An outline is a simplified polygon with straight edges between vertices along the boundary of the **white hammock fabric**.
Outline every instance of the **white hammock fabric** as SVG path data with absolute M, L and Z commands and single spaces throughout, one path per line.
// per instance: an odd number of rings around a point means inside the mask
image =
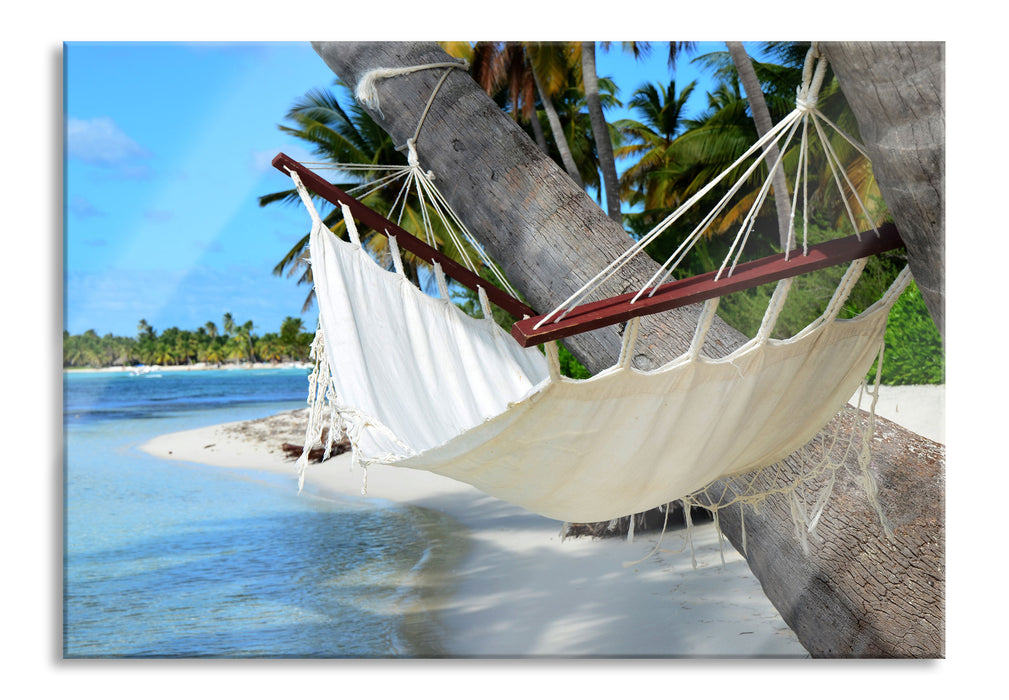
M 853 320 L 822 317 L 788 341 L 759 337 L 724 358 L 710 359 L 694 350 L 654 371 L 644 373 L 624 362 L 586 381 L 567 378 L 536 348 L 524 349 L 490 318 L 472 319 L 450 302 L 425 295 L 402 274 L 381 269 L 357 243 L 341 241 L 326 228 L 310 203 L 314 221 L 310 242 L 313 275 L 320 304 L 320 326 L 338 414 L 361 466 L 378 463 L 431 471 L 474 485 L 480 490 L 546 516 L 568 522 L 599 522 L 653 508 L 693 493 L 713 481 L 777 462 L 803 446 L 848 402 L 879 354 L 892 294 Z
M 715 481 L 774 464 L 806 445 L 848 402 L 881 352 L 888 310 L 910 280 L 906 269 L 882 299 L 855 319 L 836 318 L 865 261 L 853 262 L 825 313 L 794 337 L 780 341 L 769 337 L 791 281 L 780 282 L 758 336 L 725 358 L 713 359 L 699 351 L 718 302 L 708 302 L 701 311 L 696 339 L 685 354 L 655 371 L 643 372 L 630 365 L 637 323 L 628 324 L 622 356 L 614 367 L 584 381 L 560 376 L 555 346 L 524 349 L 494 322 L 483 294 L 484 319 L 471 319 L 448 300 L 428 297 L 405 277 L 398 259 L 395 273 L 382 268 L 362 249 L 348 208 L 343 208 L 351 242 L 340 240 L 327 229 L 295 172 L 291 174 L 314 223 L 310 238 L 311 267 L 320 309 L 317 367 L 310 401 L 317 410 L 327 399 L 333 408 L 331 437 L 345 430 L 352 444 L 355 462 L 426 470 L 456 479 L 534 512 L 566 522 L 602 522 L 684 499 Z M 319 437 L 320 413 L 314 410 L 299 468 L 304 473 L 309 445 Z

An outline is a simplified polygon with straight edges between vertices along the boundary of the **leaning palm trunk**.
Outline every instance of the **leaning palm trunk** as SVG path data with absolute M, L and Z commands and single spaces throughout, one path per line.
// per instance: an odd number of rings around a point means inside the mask
M 758 513 L 747 512 L 745 525 L 750 544 L 743 553 L 771 601 L 813 656 L 939 656 L 943 654 L 943 532 L 941 447 L 895 426 L 888 426 L 887 449 L 876 456 L 882 498 L 895 531 L 896 542 L 887 541 L 858 485 L 841 480 L 819 526 L 826 533 L 843 533 L 843 539 L 811 544 L 808 556 L 795 540 L 787 505 L 772 502 Z M 549 310 L 630 245 L 627 234 L 527 139 L 526 135 L 462 71 L 454 71 L 443 84 L 416 142 L 422 163 L 439 175 L 444 195 L 535 310 Z M 436 44 L 362 43 L 317 43 L 314 48 L 339 77 L 353 86 L 371 69 L 422 65 L 449 60 Z M 441 73 L 424 70 L 378 83 L 383 113 L 373 115 L 398 144 L 410 138 Z M 686 351 L 694 332 L 698 309 L 690 307 L 642 319 L 635 367 L 652 369 Z M 592 372 L 610 366 L 620 350 L 620 335 L 614 327 L 572 337 L 565 342 Z M 721 358 L 747 338 L 716 318 L 702 352 Z M 601 293 L 617 293 L 643 285 L 658 266 L 639 257 L 625 268 L 624 280 Z M 740 511 L 728 509 L 719 513 L 721 527 L 742 552 Z M 804 465 L 792 462 L 785 467 L 797 473 Z M 866 580 L 887 582 L 881 587 L 866 585 Z M 901 494 L 918 494 L 914 499 L 902 501 Z M 465 170 L 466 177 L 450 176 Z
M 752 116 L 759 136 L 764 136 L 772 129 L 773 123 L 758 79 L 751 60 L 741 42 L 725 42 L 744 88 L 750 107 Z M 790 209 L 787 199 L 788 190 L 784 170 L 780 166 L 771 175 L 779 232 L 779 241 L 783 250 L 789 250 Z M 765 151 L 765 160 L 770 170 L 778 160 L 779 152 L 777 142 L 773 141 Z
M 583 42 L 581 51 L 582 57 L 582 70 L 586 99 L 603 182 L 608 214 L 615 222 L 622 223 L 618 178 L 609 130 L 602 107 L 596 70 L 595 42 Z
M 832 42 L 821 45 L 821 49 L 830 62 L 845 96 L 857 119 L 861 136 L 873 163 L 873 171 L 891 213 L 899 224 L 907 247 L 910 267 L 932 318 L 944 339 L 944 238 L 945 113 L 944 108 L 944 44 L 937 42 Z
M 551 131 L 565 169 L 572 180 L 582 189 L 583 183 L 577 165 L 574 160 L 565 136 L 562 125 L 550 95 L 544 90 L 542 83 L 533 67 L 532 70 L 534 81 L 550 125 Z

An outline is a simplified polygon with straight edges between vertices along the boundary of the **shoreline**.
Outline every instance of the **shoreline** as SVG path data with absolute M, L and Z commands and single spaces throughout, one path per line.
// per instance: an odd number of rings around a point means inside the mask
M 561 523 L 534 514 L 484 494 L 467 485 L 431 473 L 393 467 L 370 466 L 367 474 L 368 496 L 362 496 L 363 471 L 352 468 L 350 454 L 340 455 L 323 464 L 309 464 L 304 488 L 321 497 L 370 499 L 440 512 L 460 524 L 466 550 L 449 569 L 423 572 L 422 577 L 424 611 L 440 621 L 444 653 L 453 658 L 545 657 L 613 657 L 802 658 L 808 655 L 765 596 L 742 557 L 727 542 L 721 549 L 712 523 L 695 524 L 691 535 L 698 568 L 694 569 L 682 531 L 667 531 L 657 553 L 658 533 L 638 534 L 632 542 L 622 539 L 561 538 Z M 285 441 L 303 442 L 305 408 L 251 421 L 229 423 L 160 436 L 138 447 L 153 456 L 226 468 L 261 470 L 289 476 L 291 489 L 298 489 L 293 459 L 287 459 L 279 445 Z
M 232 371 L 260 370 L 265 369 L 312 369 L 313 363 L 289 361 L 276 363 L 262 362 L 212 365 L 202 362 L 185 365 L 153 365 L 119 366 L 96 368 L 63 368 L 63 373 L 122 373 L 141 374 L 155 372 L 197 371 L 213 370 Z
M 367 495 L 362 497 L 363 471 L 352 467 L 350 454 L 340 455 L 323 464 L 309 464 L 304 487 L 321 497 L 362 498 L 438 511 L 461 525 L 467 552 L 450 568 L 427 573 L 425 610 L 442 622 L 445 652 L 452 657 L 596 656 L 611 657 L 803 658 L 809 656 L 768 600 L 742 557 L 726 542 L 721 546 L 713 523 L 695 524 L 691 534 L 697 568 L 692 568 L 691 553 L 681 530 L 669 530 L 661 540 L 658 533 L 640 533 L 633 539 L 561 538 L 561 523 L 528 512 L 445 477 L 410 469 L 373 465 L 367 472 Z M 282 452 L 282 442 L 303 443 L 306 409 L 298 409 L 251 421 L 235 422 L 160 436 L 139 447 L 157 457 L 221 467 L 260 470 L 288 476 L 292 490 L 298 487 L 293 461 Z M 882 387 L 876 413 L 938 442 L 944 438 L 944 385 L 937 387 Z

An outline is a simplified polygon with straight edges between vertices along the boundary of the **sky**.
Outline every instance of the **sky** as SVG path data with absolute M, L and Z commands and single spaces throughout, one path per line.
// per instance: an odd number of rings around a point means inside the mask
M 281 204 L 259 207 L 257 197 L 289 187 L 289 182 L 269 164 L 280 150 L 301 161 L 310 157 L 303 144 L 277 129 L 291 105 L 312 88 L 331 88 L 335 76 L 307 42 L 194 42 L 70 42 L 64 45 L 64 328 L 74 335 L 92 329 L 99 334 L 134 336 L 142 318 L 159 332 L 171 326 L 193 330 L 211 321 L 221 327 L 223 313 L 230 312 L 239 324 L 253 319 L 256 333 L 276 332 L 285 316 L 301 316 L 307 329 L 315 327 L 316 309 L 300 312 L 309 289 L 292 278 L 272 275 L 274 264 L 307 232 L 308 216 L 299 206 Z M 643 81 L 666 82 L 671 78 L 662 44 L 656 44 L 649 58 L 638 62 L 615 46 L 597 52 L 597 71 L 616 80 L 624 102 Z M 704 44 L 677 65 L 677 89 L 700 75 L 690 58 L 724 45 Z M 607 112 L 611 121 L 629 115 L 626 109 Z M 703 89 L 695 92 L 697 109 L 703 107 Z

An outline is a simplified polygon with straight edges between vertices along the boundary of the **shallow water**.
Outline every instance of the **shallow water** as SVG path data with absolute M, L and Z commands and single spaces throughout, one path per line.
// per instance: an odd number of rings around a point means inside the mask
M 136 446 L 158 435 L 230 421 L 251 419 L 304 406 L 306 370 L 247 370 L 153 373 L 136 377 L 125 373 L 66 373 L 65 378 L 64 656 L 69 657 L 163 656 L 310 657 L 442 656 L 441 626 L 424 601 L 431 574 L 459 551 L 454 522 L 435 512 L 385 505 L 380 501 L 334 500 L 296 491 L 291 479 L 259 472 L 225 469 L 161 460 L 139 451 Z

